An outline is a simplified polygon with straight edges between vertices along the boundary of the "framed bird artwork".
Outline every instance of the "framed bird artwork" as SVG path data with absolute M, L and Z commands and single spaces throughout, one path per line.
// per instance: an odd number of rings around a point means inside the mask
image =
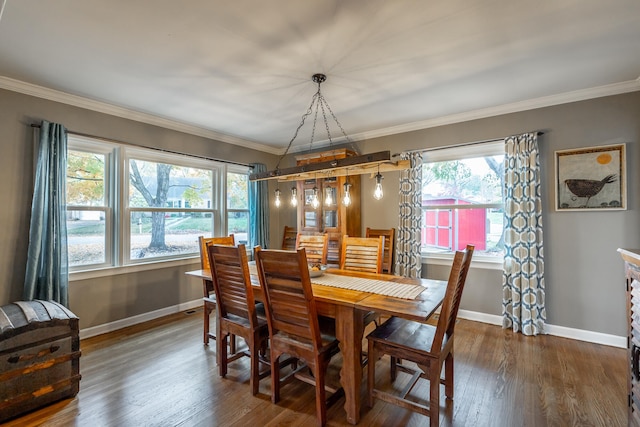
M 610 145 L 555 151 L 555 171 L 556 181 L 555 202 L 557 211 L 600 210 L 627 210 L 626 195 L 626 175 L 625 144 Z

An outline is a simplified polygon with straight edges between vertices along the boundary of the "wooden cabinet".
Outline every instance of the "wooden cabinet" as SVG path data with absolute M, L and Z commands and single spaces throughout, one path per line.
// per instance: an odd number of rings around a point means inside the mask
M 627 298 L 628 334 L 627 342 L 628 352 L 628 365 L 629 369 L 628 382 L 628 402 L 629 406 L 628 421 L 628 426 L 640 426 L 640 250 L 634 250 L 618 249 L 625 263 Z
M 297 226 L 299 231 L 303 233 L 327 233 L 329 237 L 328 264 L 334 266 L 339 264 L 341 241 L 342 235 L 361 236 L 360 205 L 360 175 L 336 177 L 320 174 L 316 179 L 297 181 L 297 190 L 299 199 L 297 214 Z M 298 166 L 313 163 L 348 157 L 357 153 L 344 149 L 307 154 L 296 157 Z M 350 184 L 351 205 L 345 206 L 343 202 L 345 181 Z M 314 193 L 317 197 L 318 205 L 313 205 Z

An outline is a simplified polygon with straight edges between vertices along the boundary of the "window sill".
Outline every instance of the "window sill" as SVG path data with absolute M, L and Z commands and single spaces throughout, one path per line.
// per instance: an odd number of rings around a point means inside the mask
M 471 268 L 487 269 L 492 270 L 503 270 L 503 259 L 495 257 L 481 256 L 474 255 L 472 259 Z M 423 253 L 421 257 L 423 264 L 432 265 L 444 265 L 450 267 L 453 261 L 453 254 L 441 254 L 437 255 L 433 254 L 427 254 Z
M 199 255 L 195 257 L 185 258 L 168 261 L 152 261 L 144 263 L 139 263 L 130 265 L 113 267 L 109 267 L 91 270 L 69 272 L 69 282 L 117 275 L 152 270 L 177 267 L 187 265 L 192 265 L 197 264 L 194 268 L 199 268 L 200 264 L 200 260 Z

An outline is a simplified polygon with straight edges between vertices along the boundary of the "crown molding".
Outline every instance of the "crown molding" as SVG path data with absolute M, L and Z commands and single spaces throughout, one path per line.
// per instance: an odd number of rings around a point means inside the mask
M 458 123 L 497 116 L 580 101 L 632 92 L 640 91 L 640 77 L 634 80 L 585 89 L 518 102 L 492 107 L 420 121 L 352 135 L 348 137 L 353 141 L 358 141 L 419 130 Z
M 6 77 L 0 75 L 0 89 L 5 89 L 24 94 L 98 112 L 157 126 L 189 134 L 219 141 L 272 154 L 282 154 L 282 149 L 269 146 L 185 123 L 129 109 L 71 94 L 24 82 Z
M 370 131 L 349 135 L 350 141 L 359 141 L 435 127 L 530 110 L 625 93 L 640 91 L 640 77 L 633 80 L 559 94 L 456 114 Z M 24 82 L 6 77 L 0 75 L 0 89 L 5 89 L 86 109 L 128 119 L 223 142 L 281 156 L 284 152 L 284 148 L 277 148 L 184 123 L 106 103 Z M 314 147 L 318 148 L 330 145 L 328 141 L 314 142 Z M 292 147 L 291 153 L 305 150 L 301 147 Z

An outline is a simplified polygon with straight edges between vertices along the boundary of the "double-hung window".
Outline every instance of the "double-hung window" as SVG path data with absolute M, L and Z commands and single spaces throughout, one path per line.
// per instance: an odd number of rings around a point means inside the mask
M 248 168 L 189 156 L 105 142 L 69 135 L 67 182 L 67 215 L 69 262 L 71 271 L 92 270 L 192 258 L 199 255 L 198 236 L 219 236 L 234 232 L 237 242 L 248 241 Z
M 501 262 L 504 253 L 503 232 L 503 208 L 504 144 L 500 141 L 458 148 L 428 151 L 424 153 L 422 192 L 422 232 L 421 241 L 423 256 L 434 259 L 451 257 L 456 250 L 464 249 L 467 244 L 475 245 L 474 259 Z

